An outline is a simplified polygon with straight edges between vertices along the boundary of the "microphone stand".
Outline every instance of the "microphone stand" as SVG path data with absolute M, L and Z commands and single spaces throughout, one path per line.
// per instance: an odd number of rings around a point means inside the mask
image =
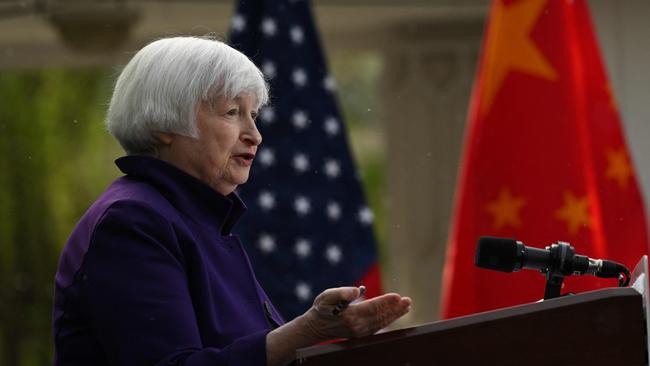
M 560 297 L 561 295 L 560 293 L 564 277 L 562 274 L 547 272 L 546 275 L 546 283 L 544 296 L 544 300 Z
M 550 251 L 552 260 L 551 261 L 552 265 L 542 270 L 546 278 L 546 283 L 544 296 L 544 300 L 560 297 L 562 293 L 560 293 L 564 277 L 572 274 L 573 262 L 575 254 L 575 248 L 568 243 L 559 241 L 545 248 Z

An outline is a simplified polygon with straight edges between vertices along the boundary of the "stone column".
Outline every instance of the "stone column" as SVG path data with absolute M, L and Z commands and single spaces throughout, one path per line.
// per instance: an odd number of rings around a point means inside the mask
M 387 291 L 397 291 L 414 299 L 413 312 L 397 326 L 403 326 L 432 321 L 438 318 L 441 284 L 441 274 L 444 263 L 448 231 L 467 110 L 481 38 L 483 18 L 478 18 L 441 24 L 409 24 L 390 29 L 384 44 L 385 65 L 382 92 L 383 115 L 387 141 L 388 229 L 388 239 L 383 270 L 384 286 Z

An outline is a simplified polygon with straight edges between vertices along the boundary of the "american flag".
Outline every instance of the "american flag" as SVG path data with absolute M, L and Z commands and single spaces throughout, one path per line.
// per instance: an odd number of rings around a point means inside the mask
M 373 214 L 365 201 L 358 174 L 347 144 L 346 132 L 336 100 L 336 82 L 328 72 L 308 0 L 241 0 L 231 21 L 230 44 L 250 57 L 260 68 L 271 85 L 271 103 L 260 111 L 258 125 L 264 140 L 258 151 L 248 182 L 237 190 L 250 209 L 236 229 L 246 246 L 258 278 L 274 303 L 287 320 L 299 315 L 311 306 L 314 297 L 328 287 L 361 284 L 368 286 L 367 297 L 380 294 L 380 285 L 374 234 L 372 230 Z

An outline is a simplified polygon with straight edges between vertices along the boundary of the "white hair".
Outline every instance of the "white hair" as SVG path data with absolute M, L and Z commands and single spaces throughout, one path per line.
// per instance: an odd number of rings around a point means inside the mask
M 213 102 L 216 97 L 234 98 L 243 92 L 248 92 L 256 96 L 257 108 L 268 102 L 268 87 L 261 72 L 248 57 L 222 42 L 212 39 L 192 37 L 174 37 L 157 40 L 142 48 L 125 66 L 117 80 L 108 110 L 106 122 L 109 132 L 113 135 L 128 154 L 149 153 L 153 152 L 159 143 L 153 132 L 167 132 L 197 138 L 196 115 L 201 101 Z

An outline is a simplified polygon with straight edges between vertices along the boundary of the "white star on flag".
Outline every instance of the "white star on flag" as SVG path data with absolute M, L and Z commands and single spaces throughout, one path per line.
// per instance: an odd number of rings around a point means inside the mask
M 310 200 L 303 196 L 297 196 L 294 202 L 294 207 L 299 216 L 303 216 L 309 213 L 311 209 L 311 205 Z
M 275 206 L 275 198 L 271 192 L 267 191 L 262 191 L 259 196 L 258 198 L 258 202 L 261 208 L 265 211 L 267 211 L 274 208 Z
M 328 218 L 329 218 L 334 221 L 339 219 L 341 215 L 341 208 L 339 204 L 335 202 L 329 202 L 326 207 L 327 213 Z
M 275 112 L 274 108 L 270 106 L 265 106 L 262 110 L 260 114 L 260 119 L 264 122 L 262 123 L 268 124 L 274 121 L 275 117 Z
M 300 68 L 298 68 L 293 71 L 292 76 L 292 80 L 295 85 L 300 88 L 306 85 L 308 80 L 307 79 L 307 75 L 304 69 Z
M 374 218 L 374 215 L 372 211 L 369 207 L 365 206 L 359 210 L 358 215 L 360 222 L 367 225 L 372 223 Z
M 324 170 L 326 175 L 330 178 L 335 178 L 339 176 L 341 170 L 340 165 L 336 160 L 332 159 L 328 159 L 325 163 Z
M 271 37 L 275 35 L 277 31 L 277 26 L 274 20 L 270 18 L 266 18 L 262 21 L 261 28 L 262 32 L 267 36 Z
M 246 22 L 244 17 L 239 14 L 237 14 L 232 17 L 231 22 L 231 26 L 234 32 L 240 32 L 244 30 L 246 26 Z
M 303 42 L 304 38 L 304 34 L 302 29 L 298 26 L 293 26 L 290 31 L 290 35 L 291 39 L 294 44 L 300 44 Z
M 299 153 L 294 156 L 293 161 L 293 166 L 296 171 L 300 173 L 303 173 L 309 169 L 309 161 L 306 155 L 301 153 Z
M 259 237 L 258 242 L 258 247 L 264 254 L 268 254 L 275 250 L 276 247 L 275 240 L 272 236 L 265 233 L 264 233 Z
M 267 167 L 271 165 L 275 162 L 275 156 L 272 149 L 268 148 L 262 148 L 260 152 L 257 154 L 260 162 L 263 166 L 267 166 Z
M 310 299 L 311 297 L 311 289 L 309 285 L 304 282 L 300 282 L 296 285 L 295 289 L 295 293 L 299 300 L 302 301 L 306 301 Z
M 337 85 L 335 80 L 332 76 L 328 74 L 324 79 L 323 82 L 323 87 L 330 92 L 334 92 L 336 89 Z
M 334 244 L 331 244 L 327 247 L 326 252 L 326 257 L 330 264 L 335 265 L 339 263 L 342 257 L 342 253 L 340 248 L 339 246 Z
M 298 239 L 295 245 L 294 250 L 296 254 L 297 255 L 301 258 L 305 258 L 310 255 L 311 251 L 311 245 L 309 241 L 301 238 L 302 239 Z
M 262 67 L 262 71 L 265 76 L 270 79 L 274 78 L 276 75 L 276 68 L 274 63 L 270 61 L 266 60 L 268 61 L 263 62 Z
M 295 128 L 301 130 L 305 128 L 309 122 L 307 114 L 303 111 L 302 110 L 298 110 L 293 113 L 292 120 L 292 122 Z
M 328 117 L 325 121 L 324 124 L 324 128 L 327 134 L 331 136 L 337 135 L 339 133 L 340 127 L 339 123 L 336 118 L 332 117 Z

